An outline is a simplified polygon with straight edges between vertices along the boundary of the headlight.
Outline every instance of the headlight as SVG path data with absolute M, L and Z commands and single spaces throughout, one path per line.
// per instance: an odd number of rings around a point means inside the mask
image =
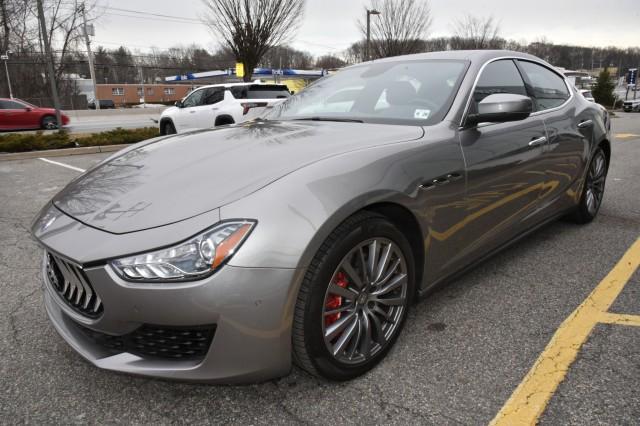
M 124 279 L 140 281 L 178 281 L 199 279 L 212 273 L 229 259 L 249 234 L 256 222 L 243 220 L 222 223 L 198 235 L 183 243 L 168 248 L 115 260 L 109 263 Z

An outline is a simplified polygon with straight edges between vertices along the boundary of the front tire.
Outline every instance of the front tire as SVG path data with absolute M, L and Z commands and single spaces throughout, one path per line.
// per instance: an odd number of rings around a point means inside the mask
M 576 209 L 570 217 L 575 223 L 584 224 L 591 222 L 596 217 L 601 206 L 605 188 L 606 177 L 608 170 L 608 162 L 606 154 L 601 146 L 599 146 L 593 156 L 589 164 L 581 197 L 578 205 Z
M 42 118 L 41 123 L 41 128 L 45 130 L 54 130 L 58 128 L 56 117 L 52 116 L 46 116 Z
M 331 233 L 312 261 L 303 281 L 295 308 L 292 343 L 294 359 L 297 365 L 314 375 L 340 381 L 352 379 L 370 370 L 384 358 L 395 342 L 401 332 L 415 289 L 414 259 L 408 240 L 393 224 L 381 216 L 363 212 L 350 217 Z
M 162 135 L 168 135 L 175 134 L 177 133 L 175 127 L 171 121 L 168 121 L 164 123 L 162 129 L 163 127 Z

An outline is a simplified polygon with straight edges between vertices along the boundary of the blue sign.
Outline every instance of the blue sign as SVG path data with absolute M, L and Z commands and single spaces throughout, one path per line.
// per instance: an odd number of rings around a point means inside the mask
M 631 85 L 635 85 L 636 84 L 638 69 L 634 68 L 633 69 L 629 69 L 626 80 L 627 84 Z

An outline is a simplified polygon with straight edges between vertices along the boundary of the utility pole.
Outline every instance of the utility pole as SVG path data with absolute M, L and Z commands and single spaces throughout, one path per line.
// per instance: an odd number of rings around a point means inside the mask
M 366 12 L 366 34 L 365 57 L 365 61 L 369 61 L 371 59 L 370 56 L 370 16 L 373 15 L 380 15 L 380 12 L 374 9 L 371 10 L 367 9 Z
M 10 50 L 7 50 L 4 55 L 1 55 L 0 58 L 4 61 L 6 76 L 8 87 L 9 95 L 10 99 L 13 99 L 13 95 L 12 90 L 10 77 L 8 67 L 9 54 L 10 54 L 14 53 Z
M 143 106 L 143 108 L 146 107 L 145 87 L 145 85 L 144 74 L 142 64 L 139 68 L 140 77 L 141 81 L 141 86 L 142 90 L 141 99 Z
M 83 31 L 85 39 L 87 50 L 88 60 L 94 95 L 94 102 L 96 110 L 100 110 L 100 104 L 98 96 L 95 72 L 92 52 L 91 50 L 89 34 L 86 17 L 86 6 L 84 2 L 81 6 L 81 10 L 83 19 Z
M 47 36 L 48 32 L 47 32 L 42 0 L 37 0 L 38 18 L 40 23 L 41 33 L 42 35 L 47 63 L 47 67 L 51 88 L 51 92 L 55 110 L 58 129 L 62 129 L 62 122 L 60 109 L 60 102 L 55 77 L 50 41 Z

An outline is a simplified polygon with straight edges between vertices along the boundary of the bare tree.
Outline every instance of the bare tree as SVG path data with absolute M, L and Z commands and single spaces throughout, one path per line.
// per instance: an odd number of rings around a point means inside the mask
M 340 68 L 346 65 L 345 61 L 338 57 L 330 54 L 326 54 L 317 58 L 315 65 L 316 68 L 329 69 L 335 69 Z
M 359 41 L 354 43 L 342 53 L 343 58 L 346 63 L 351 64 L 362 62 L 365 60 L 365 41 Z
M 431 11 L 427 0 L 371 0 L 370 5 L 367 9 L 379 11 L 380 14 L 371 18 L 371 54 L 373 58 L 387 57 L 421 52 L 424 45 L 423 40 L 426 36 L 431 26 Z M 358 24 L 363 35 L 366 39 L 366 21 L 359 20 Z
M 453 31 L 454 35 L 451 39 L 451 47 L 453 50 L 472 49 L 497 49 L 502 47 L 504 41 L 500 36 L 500 29 L 499 24 L 492 16 L 486 17 L 478 17 L 470 15 L 466 15 L 462 20 L 456 20 L 453 24 Z
M 245 71 L 244 80 L 250 82 L 252 72 L 270 48 L 283 44 L 293 35 L 299 26 L 304 10 L 305 0 L 203 0 L 210 10 L 207 22 L 212 31 L 220 37 L 225 45 L 232 51 L 238 61 L 243 63 Z

